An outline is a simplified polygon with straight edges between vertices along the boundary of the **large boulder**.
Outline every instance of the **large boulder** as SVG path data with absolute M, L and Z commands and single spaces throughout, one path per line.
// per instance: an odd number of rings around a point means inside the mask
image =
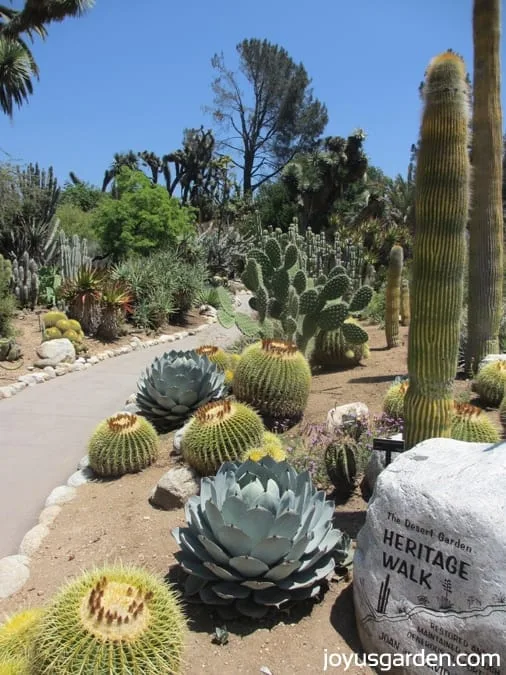
M 44 341 L 37 349 L 37 353 L 41 360 L 44 364 L 38 367 L 43 367 L 49 365 L 53 367 L 58 364 L 63 363 L 74 363 L 76 359 L 76 353 L 72 342 L 66 338 Z
M 390 672 L 402 675 L 444 673 L 450 675 L 481 672 L 501 675 L 506 664 L 506 443 L 492 445 L 461 442 L 449 439 L 433 439 L 419 444 L 399 457 L 380 474 L 367 513 L 366 522 L 358 536 L 354 564 L 354 597 L 358 629 L 365 651 L 378 654 L 413 654 L 420 652 L 448 655 L 453 662 L 459 654 L 472 654 L 470 665 L 448 665 L 447 660 L 440 664 L 398 664 Z M 476 668 L 479 654 L 498 654 L 501 662 Z

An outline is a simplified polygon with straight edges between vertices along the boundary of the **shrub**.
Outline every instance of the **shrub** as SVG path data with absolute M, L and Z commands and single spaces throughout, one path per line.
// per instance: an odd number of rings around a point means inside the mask
M 7 337 L 11 335 L 12 331 L 11 321 L 13 317 L 16 305 L 16 301 L 14 295 L 10 292 L 11 272 L 11 265 L 9 261 L 5 259 L 0 254 L 0 337 Z

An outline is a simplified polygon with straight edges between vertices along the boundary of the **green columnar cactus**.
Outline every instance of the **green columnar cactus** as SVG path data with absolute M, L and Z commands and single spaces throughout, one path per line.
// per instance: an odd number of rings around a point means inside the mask
M 154 428 L 147 420 L 134 414 L 124 412 L 120 412 L 100 423 L 90 439 L 88 449 L 90 466 L 97 475 L 103 477 L 114 477 L 138 472 L 150 465 L 157 459 L 159 450 L 159 438 Z
M 65 281 L 75 278 L 78 274 L 79 270 L 83 268 L 91 265 L 92 259 L 88 254 L 87 243 L 87 239 L 82 239 L 77 235 L 73 235 L 70 239 L 60 230 L 58 244 L 59 244 L 60 268 L 62 279 Z
M 466 359 L 466 370 L 471 375 L 476 373 L 482 359 L 488 355 L 499 352 L 499 335 L 501 319 L 503 312 L 503 240 L 504 236 L 503 195 L 503 127 L 501 103 L 501 0 L 474 0 L 473 7 L 474 74 L 473 78 L 472 143 L 473 182 L 472 201 L 469 223 L 468 335 Z
M 469 88 L 466 78 L 466 69 L 462 58 L 453 52 L 446 52 L 434 58 L 429 65 L 423 90 L 425 104 L 423 114 L 417 163 L 415 201 L 416 234 L 413 256 L 413 286 L 412 311 L 408 350 L 408 371 L 410 383 L 404 403 L 405 426 L 404 439 L 406 449 L 423 440 L 436 437 L 450 437 L 453 411 L 453 381 L 457 367 L 465 258 L 465 230 L 468 218 L 470 169 L 468 149 L 469 145 Z
M 399 346 L 399 318 L 401 307 L 401 279 L 403 264 L 403 247 L 395 244 L 390 251 L 389 263 L 387 275 L 386 294 L 385 321 L 385 330 L 387 347 L 391 348 Z
M 166 584 L 143 570 L 130 567 L 107 567 L 89 572 L 69 582 L 50 603 L 35 635 L 29 657 L 31 675 L 68 675 L 80 673 L 106 673 L 110 675 L 155 675 L 180 673 L 182 666 L 182 656 L 186 623 L 177 598 Z
M 38 267 L 35 261 L 30 258 L 29 254 L 26 250 L 19 261 L 16 257 L 12 263 L 12 284 L 14 293 L 21 307 L 29 307 L 33 310 L 37 304 L 39 292 L 39 286 Z
M 451 438 L 462 441 L 484 443 L 497 443 L 500 439 L 500 435 L 498 430 L 487 417 L 480 408 L 467 404 L 457 404 L 456 402 L 452 421 Z
M 279 340 L 264 340 L 246 348 L 236 369 L 233 382 L 233 392 L 237 399 L 253 406 L 267 421 L 293 423 L 302 417 L 309 395 L 311 380 L 311 371 L 306 359 L 293 343 Z
M 400 322 L 402 326 L 409 326 L 410 320 L 410 298 L 409 281 L 405 278 L 401 283 L 400 310 L 401 317 Z
M 249 406 L 226 399 L 207 404 L 199 409 L 191 420 L 183 436 L 181 448 L 184 459 L 202 475 L 214 474 L 224 462 L 233 461 L 242 461 L 249 449 L 261 445 L 263 440 L 264 428 L 262 421 L 258 414 Z
M 481 400 L 486 404 L 492 407 L 499 407 L 504 397 L 506 390 L 506 362 L 501 360 L 499 361 L 494 361 L 482 367 L 478 373 L 474 382 L 474 389 L 479 395 Z

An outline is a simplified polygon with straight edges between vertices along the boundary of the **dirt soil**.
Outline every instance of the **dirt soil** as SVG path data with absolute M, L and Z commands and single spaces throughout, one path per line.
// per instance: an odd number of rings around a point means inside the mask
M 16 342 L 21 346 L 22 358 L 18 361 L 13 363 L 5 362 L 0 362 L 0 386 L 5 386 L 16 381 L 20 375 L 25 375 L 33 371 L 38 372 L 37 368 L 33 369 L 33 363 L 39 359 L 36 350 L 42 341 L 42 315 L 48 310 L 40 308 L 34 311 L 24 310 L 19 311 L 12 323 Z M 110 349 L 116 349 L 129 344 L 132 338 L 136 336 L 142 341 L 151 340 L 162 334 L 171 334 L 183 330 L 191 330 L 200 325 L 206 323 L 206 317 L 199 314 L 197 310 L 191 310 L 188 314 L 185 322 L 178 324 L 166 324 L 156 331 L 147 332 L 128 326 L 128 333 L 111 342 L 107 342 L 94 338 L 88 337 L 84 340 L 88 351 L 78 355 L 87 357 L 95 355 Z
M 174 578 L 176 570 L 174 556 L 177 546 L 170 533 L 171 529 L 185 523 L 183 509 L 168 512 L 152 508 L 147 499 L 160 476 L 179 460 L 171 454 L 172 436 L 163 437 L 163 450 L 159 461 L 141 474 L 125 476 L 115 481 L 90 483 L 79 488 L 77 498 L 65 506 L 53 525 L 49 535 L 31 561 L 31 576 L 24 588 L 13 597 L 0 602 L 0 616 L 24 607 L 40 605 L 48 601 L 64 580 L 79 574 L 84 569 L 107 562 L 123 562 L 141 565 L 154 572 Z M 276 620 L 225 622 L 230 635 L 228 644 L 222 646 L 212 643 L 215 628 L 225 624 L 207 608 L 194 605 L 187 605 L 190 627 L 186 642 L 184 675 L 193 675 L 200 672 L 215 675 L 257 674 L 262 673 L 276 675 L 311 674 L 323 671 L 324 650 L 346 654 L 359 653 L 361 648 L 356 632 L 350 578 L 334 577 L 321 602 L 310 603 L 292 613 L 281 613 Z M 384 349 L 384 332 L 376 327 L 368 327 L 372 355 L 365 365 L 349 370 L 315 376 L 305 420 L 315 422 L 323 422 L 329 409 L 337 404 L 358 401 L 366 402 L 372 414 L 380 414 L 383 395 L 393 378 L 406 372 L 406 344 L 391 350 Z M 336 507 L 336 525 L 354 538 L 364 521 L 366 504 L 358 492 L 346 503 Z M 371 669 L 353 666 L 347 672 L 353 675 L 372 673 Z M 468 386 L 466 382 L 457 382 L 457 391 L 464 391 Z M 401 329 L 404 342 L 408 329 Z M 328 670 L 343 673 L 345 668 Z

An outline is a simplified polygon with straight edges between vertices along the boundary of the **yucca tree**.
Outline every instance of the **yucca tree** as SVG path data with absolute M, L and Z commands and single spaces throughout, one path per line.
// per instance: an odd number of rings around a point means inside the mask
M 131 150 L 125 153 L 115 153 L 113 159 L 111 166 L 104 173 L 104 177 L 102 187 L 102 192 L 106 192 L 108 187 L 111 183 L 118 175 L 123 167 L 126 167 L 132 170 L 139 170 L 139 155 Z
M 26 0 L 24 7 L 20 11 L 0 4 L 0 106 L 4 113 L 12 118 L 15 106 L 21 107 L 27 101 L 33 92 L 33 79 L 39 79 L 39 70 L 24 36 L 33 42 L 35 35 L 45 39 L 47 35 L 47 25 L 56 21 L 61 21 L 67 17 L 80 16 L 94 5 L 95 0 Z

